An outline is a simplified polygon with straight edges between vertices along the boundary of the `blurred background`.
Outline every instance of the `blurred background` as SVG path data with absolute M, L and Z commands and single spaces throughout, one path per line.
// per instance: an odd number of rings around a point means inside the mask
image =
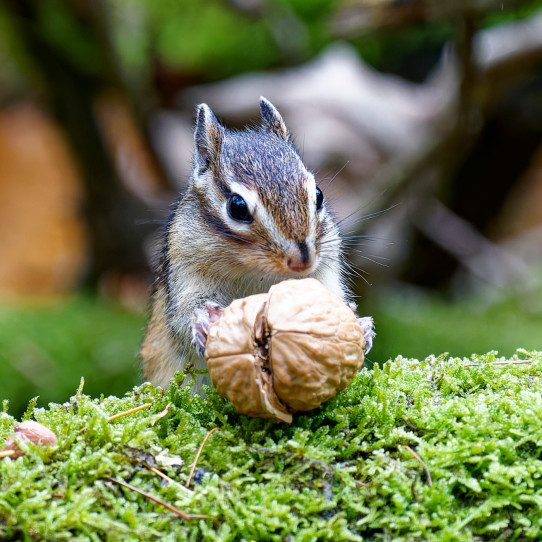
M 38 405 L 67 400 L 84 376 L 86 392 L 94 396 L 124 393 L 140 380 L 137 352 L 146 320 L 151 262 L 158 228 L 175 197 L 184 189 L 190 166 L 194 104 L 206 102 L 230 128 L 258 120 L 258 98 L 263 94 L 279 108 L 303 155 L 341 219 L 361 313 L 375 316 L 378 335 L 369 362 L 380 363 L 399 354 L 421 358 L 443 352 L 463 356 L 495 350 L 510 356 L 519 347 L 542 349 L 542 1 L 498 0 L 202 0 L 3 0 L 0 4 L 0 399 L 9 401 L 9 412 L 18 417 L 32 397 L 39 395 Z

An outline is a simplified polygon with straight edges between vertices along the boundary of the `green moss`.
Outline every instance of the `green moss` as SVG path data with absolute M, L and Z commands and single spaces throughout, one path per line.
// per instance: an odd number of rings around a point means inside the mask
M 465 367 L 469 360 L 439 356 L 421 361 L 399 358 L 371 371 L 364 368 L 347 389 L 316 411 L 295 416 L 292 426 L 238 415 L 231 405 L 210 389 L 207 398 L 194 397 L 174 383 L 168 392 L 144 384 L 122 398 L 91 399 L 79 390 L 67 403 L 33 409 L 33 417 L 56 432 L 60 443 L 50 450 L 31 445 L 25 457 L 0 461 L 0 537 L 31 540 L 295 540 L 521 540 L 542 538 L 542 396 L 540 392 L 542 353 L 519 351 L 514 358 L 532 359 L 531 364 L 498 366 L 486 364 L 498 359 L 496 353 L 471 357 L 480 367 Z M 158 466 L 173 479 L 185 483 L 198 448 L 209 430 L 218 425 L 221 430 L 212 434 L 202 452 L 192 495 L 164 482 L 142 464 L 153 464 L 161 455 L 183 459 L 182 465 Z M 123 480 L 166 501 L 186 513 L 205 514 L 215 519 L 183 521 L 165 508 L 107 479 Z M 153 407 L 108 423 L 109 416 L 151 401 Z M 11 434 L 15 420 L 5 412 L 0 415 L 0 436 Z M 431 486 L 424 467 L 405 447 L 413 449 L 426 465 L 432 480 Z

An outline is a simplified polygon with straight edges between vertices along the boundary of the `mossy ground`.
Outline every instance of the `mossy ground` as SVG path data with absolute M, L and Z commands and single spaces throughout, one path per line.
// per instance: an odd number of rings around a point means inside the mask
M 192 396 L 174 383 L 168 392 L 144 384 L 122 398 L 92 399 L 79 392 L 64 404 L 50 404 L 47 409 L 30 407 L 26 414 L 54 430 L 59 438 L 58 446 L 48 449 L 31 445 L 26 456 L 15 460 L 6 457 L 0 463 L 0 537 L 12 540 L 336 540 L 521 540 L 542 538 L 542 353 L 519 351 L 516 356 L 533 362 L 525 365 L 485 365 L 498 359 L 494 353 L 471 358 L 481 367 L 464 367 L 469 360 L 439 356 L 420 361 L 398 358 L 372 370 L 363 369 L 347 389 L 318 410 L 295 416 L 291 426 L 236 414 L 232 406 L 210 390 L 206 399 Z M 203 449 L 191 495 L 164 481 L 143 466 L 161 455 L 184 460 L 182 465 L 159 466 L 168 476 L 184 484 L 204 435 L 218 426 Z M 107 479 L 126 481 L 187 513 L 207 515 L 215 519 L 184 521 L 161 506 Z M 153 407 L 109 422 L 107 417 L 151 401 Z M 10 435 L 16 420 L 4 412 L 0 417 L 0 436 Z M 405 446 L 416 452 L 430 472 L 432 486 L 423 465 Z

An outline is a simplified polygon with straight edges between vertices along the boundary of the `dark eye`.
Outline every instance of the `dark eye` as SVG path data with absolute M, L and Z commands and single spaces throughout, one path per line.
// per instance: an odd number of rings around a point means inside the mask
M 231 218 L 238 221 L 248 223 L 252 222 L 253 219 L 248 209 L 247 203 L 245 201 L 242 197 L 236 194 L 230 196 L 228 203 L 228 212 Z
M 317 187 L 316 190 L 316 206 L 317 210 L 320 210 L 322 207 L 324 199 L 324 196 L 321 190 Z

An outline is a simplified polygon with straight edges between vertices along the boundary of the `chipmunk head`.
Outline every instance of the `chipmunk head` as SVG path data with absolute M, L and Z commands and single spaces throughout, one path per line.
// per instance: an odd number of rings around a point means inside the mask
M 239 132 L 227 130 L 220 125 L 210 108 L 205 103 L 198 106 L 194 137 L 195 141 L 193 188 L 208 227 L 223 236 L 225 251 L 234 245 L 236 257 L 239 263 L 249 268 L 276 275 L 305 275 L 315 271 L 321 260 L 321 240 L 334 224 L 325 207 L 322 191 L 317 187 L 313 174 L 307 170 L 292 142 L 290 134 L 279 112 L 269 101 L 262 97 L 260 101 L 261 125 Z

